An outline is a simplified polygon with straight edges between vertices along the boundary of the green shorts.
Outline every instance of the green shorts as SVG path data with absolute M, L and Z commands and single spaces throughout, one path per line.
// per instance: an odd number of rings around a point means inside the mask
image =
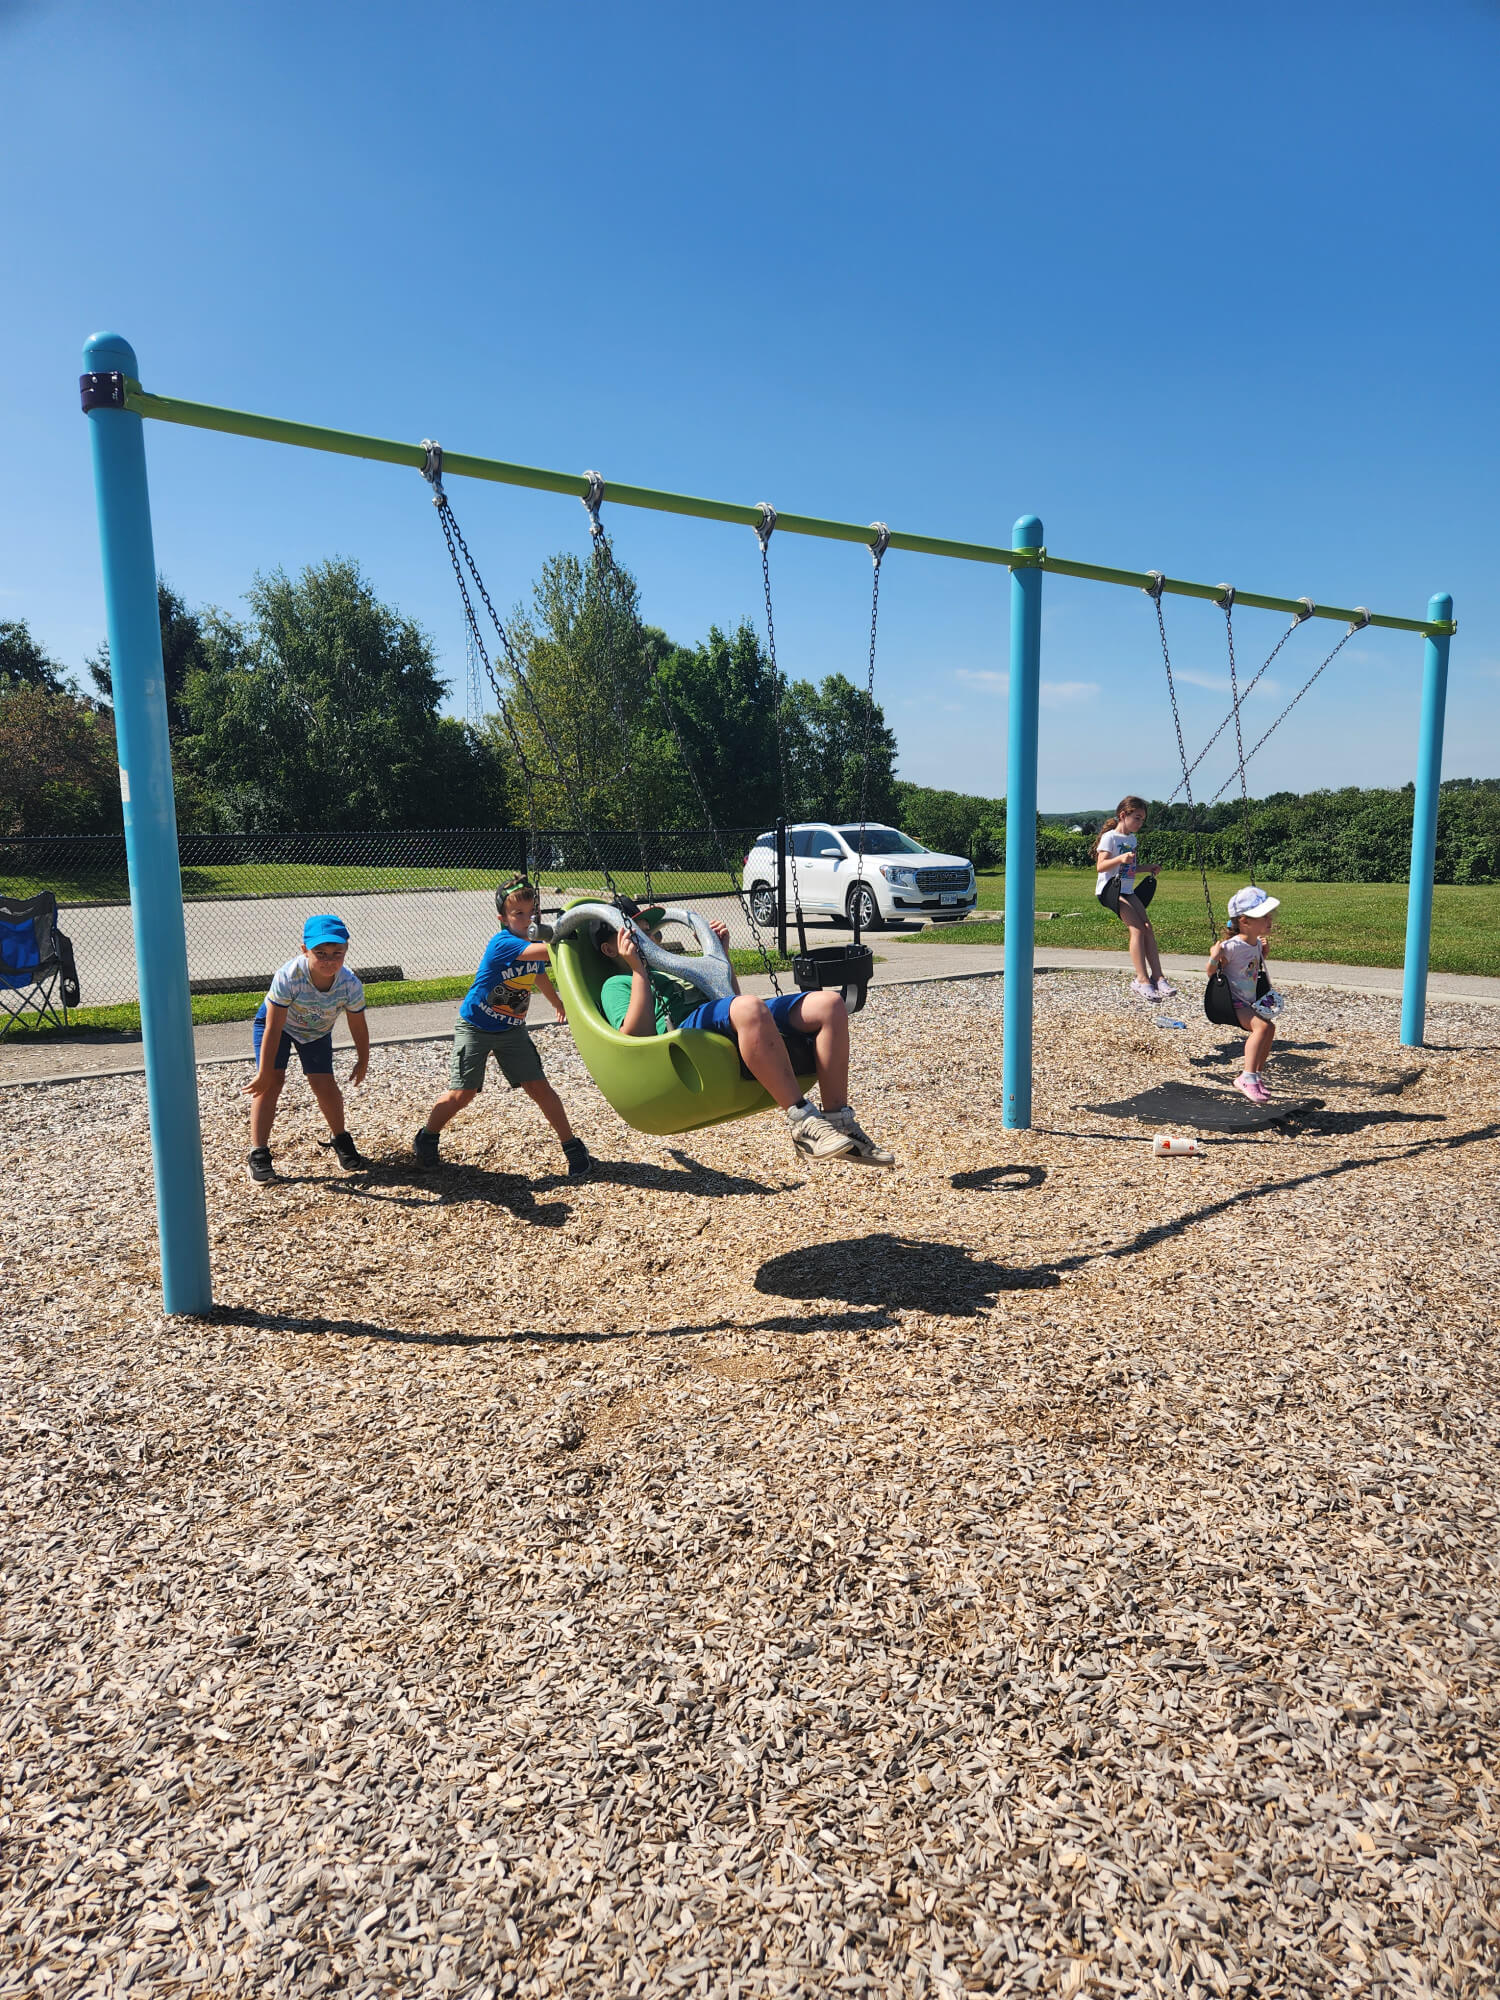
M 544 1069 L 528 1028 L 524 1024 L 498 1033 L 485 1032 L 460 1019 L 455 1028 L 450 1073 L 450 1088 L 477 1091 L 483 1091 L 488 1059 L 492 1055 L 501 1074 L 512 1089 L 544 1078 Z

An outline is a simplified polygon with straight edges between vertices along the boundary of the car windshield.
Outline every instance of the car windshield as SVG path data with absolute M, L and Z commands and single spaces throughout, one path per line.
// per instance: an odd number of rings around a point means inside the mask
M 924 854 L 932 851 L 901 832 L 887 827 L 867 827 L 864 836 L 864 852 L 869 855 Z M 851 849 L 858 853 L 860 844 L 860 829 L 856 826 L 845 826 L 838 830 Z

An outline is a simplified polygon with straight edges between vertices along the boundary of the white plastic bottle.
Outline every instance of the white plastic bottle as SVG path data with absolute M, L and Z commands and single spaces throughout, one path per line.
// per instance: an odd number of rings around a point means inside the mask
M 1203 1150 L 1197 1137 L 1164 1133 L 1156 1136 L 1153 1143 L 1153 1155 L 1176 1157 L 1197 1155 Z

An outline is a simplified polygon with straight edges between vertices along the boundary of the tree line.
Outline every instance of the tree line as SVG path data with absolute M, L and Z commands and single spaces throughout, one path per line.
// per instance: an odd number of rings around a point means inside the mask
M 865 697 L 843 675 L 787 683 L 778 702 L 768 657 L 748 622 L 685 646 L 641 620 L 634 578 L 563 554 L 546 563 L 528 605 L 509 622 L 519 679 L 501 663 L 506 698 L 476 723 L 441 713 L 447 689 L 430 639 L 417 623 L 380 600 L 356 563 L 346 558 L 255 578 L 245 618 L 189 606 L 163 578 L 157 588 L 178 821 L 182 832 L 389 829 L 432 826 L 679 827 L 764 825 L 777 817 L 785 790 L 790 817 L 858 814 L 868 748 L 867 812 L 878 820 L 894 810 L 896 742 L 877 704 L 866 739 Z M 118 832 L 121 824 L 108 643 L 75 675 L 49 656 L 20 620 L 0 624 L 0 835 Z
M 244 617 L 189 607 L 164 579 L 157 586 L 178 819 L 183 832 L 355 830 L 508 825 L 559 828 L 766 828 L 779 817 L 853 819 L 893 820 L 929 846 L 996 867 L 1005 859 L 1004 800 L 911 784 L 895 777 L 896 741 L 878 704 L 868 720 L 862 691 L 841 674 L 785 684 L 779 703 L 766 650 L 749 622 L 684 646 L 641 619 L 637 584 L 626 570 L 555 556 L 508 627 L 524 685 L 500 662 L 507 699 L 476 723 L 441 713 L 448 686 L 422 627 L 379 598 L 354 561 L 344 558 L 255 578 Z M 75 675 L 44 652 L 23 621 L 0 622 L 0 835 L 118 832 L 121 823 L 108 644 Z M 1257 872 L 1270 880 L 1399 881 L 1409 872 L 1413 795 L 1410 787 L 1274 794 L 1251 802 L 1247 829 Z M 1445 781 L 1438 810 L 1437 880 L 1456 884 L 1500 881 L 1500 779 Z M 1208 867 L 1242 873 L 1247 853 L 1242 802 L 1230 799 L 1208 807 L 1152 802 L 1142 853 L 1166 868 Z M 1101 813 L 1080 823 L 1039 820 L 1035 843 L 1041 864 L 1090 869 Z
M 1239 799 L 1201 807 L 1152 800 L 1139 848 L 1144 861 L 1172 870 L 1197 868 L 1199 856 L 1210 871 L 1246 875 L 1281 881 L 1372 883 L 1402 881 L 1409 875 L 1415 786 L 1396 788 L 1345 788 L 1300 794 L 1282 791 L 1249 801 L 1248 813 Z M 1500 778 L 1443 780 L 1439 793 L 1435 880 L 1444 884 L 1470 885 L 1500 881 Z M 1006 850 L 1005 801 L 905 785 L 896 781 L 900 825 L 934 847 L 969 854 L 981 868 L 1003 866 Z M 1069 819 L 1040 815 L 1034 837 L 1038 866 L 1094 870 L 1097 835 L 1108 814 L 1096 813 Z

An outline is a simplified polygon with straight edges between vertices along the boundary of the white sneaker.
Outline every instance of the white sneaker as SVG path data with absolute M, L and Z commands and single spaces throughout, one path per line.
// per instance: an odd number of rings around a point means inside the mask
M 853 1149 L 847 1156 L 850 1160 L 880 1167 L 892 1167 L 895 1163 L 893 1155 L 881 1147 L 864 1131 L 855 1118 L 851 1108 L 847 1106 L 822 1114 L 825 1121 L 835 1132 L 848 1136 L 853 1142 Z
M 813 1160 L 826 1160 L 845 1156 L 853 1151 L 855 1142 L 852 1137 L 838 1129 L 814 1107 L 789 1107 L 784 1113 L 794 1146 L 799 1153 Z

